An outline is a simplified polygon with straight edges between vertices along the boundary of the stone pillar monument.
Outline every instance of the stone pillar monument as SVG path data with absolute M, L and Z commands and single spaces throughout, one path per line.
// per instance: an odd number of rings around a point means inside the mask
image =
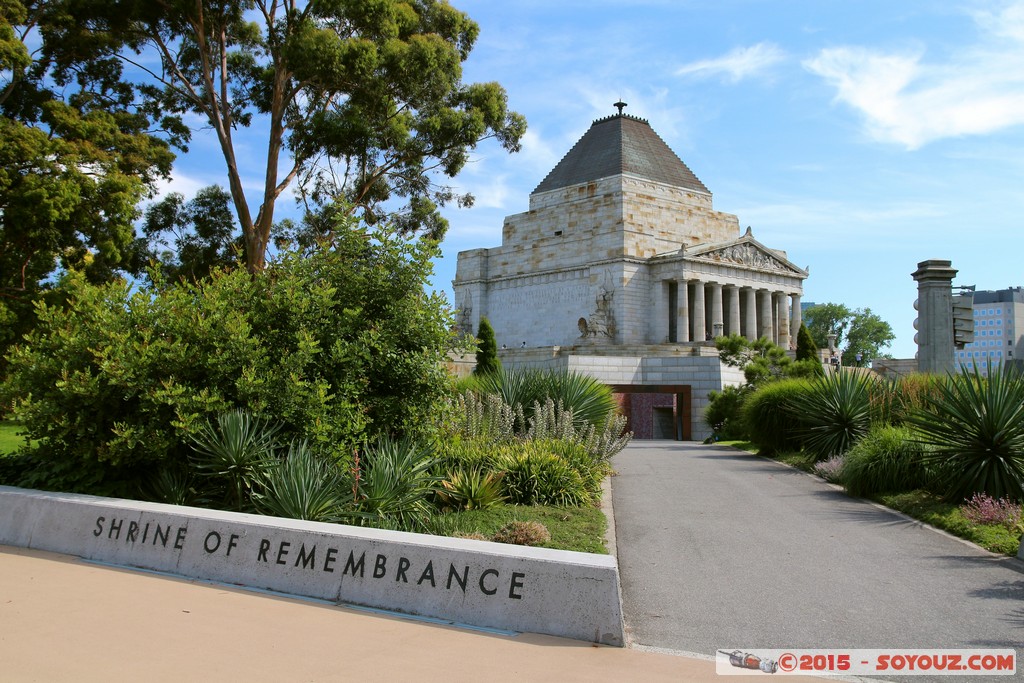
M 932 260 L 921 261 L 912 276 L 918 284 L 918 371 L 939 374 L 952 371 L 954 363 L 954 343 L 952 309 L 952 279 L 959 272 L 951 267 L 951 260 Z

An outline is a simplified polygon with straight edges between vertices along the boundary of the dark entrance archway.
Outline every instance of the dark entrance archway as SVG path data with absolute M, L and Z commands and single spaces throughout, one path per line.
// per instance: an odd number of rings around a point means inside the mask
M 634 438 L 641 439 L 667 438 L 685 441 L 692 440 L 692 405 L 690 385 L 612 385 L 611 387 L 627 420 L 627 429 L 634 433 Z

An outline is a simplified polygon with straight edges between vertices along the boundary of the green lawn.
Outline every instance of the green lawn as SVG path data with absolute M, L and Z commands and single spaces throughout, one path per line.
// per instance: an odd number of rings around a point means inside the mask
M 458 530 L 463 533 L 477 532 L 489 538 L 501 527 L 511 521 L 535 521 L 545 525 L 551 535 L 551 541 L 542 545 L 545 547 L 591 553 L 607 554 L 604 538 L 607 522 L 603 512 L 595 507 L 565 508 L 549 506 L 523 506 L 501 505 L 490 509 L 464 511 L 447 515 Z
M 1019 550 L 1021 532 L 1010 530 L 1003 526 L 990 524 L 973 524 L 961 512 L 959 506 L 941 501 L 938 497 L 922 489 L 910 492 L 897 494 L 881 494 L 873 497 L 877 502 L 962 538 L 966 539 L 992 552 L 1015 556 Z
M 21 427 L 19 424 L 10 422 L 0 422 L 0 456 L 12 453 L 24 445 L 24 437 L 21 433 Z

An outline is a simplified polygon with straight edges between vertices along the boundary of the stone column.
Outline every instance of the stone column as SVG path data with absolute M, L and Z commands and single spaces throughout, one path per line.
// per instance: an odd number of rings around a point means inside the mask
M 757 316 L 757 293 L 755 289 L 751 288 L 745 288 L 745 292 L 747 301 L 745 320 L 745 336 L 752 341 L 758 339 Z
M 738 287 L 730 284 L 727 288 L 729 302 L 728 307 L 729 314 L 726 334 L 741 334 L 740 317 L 740 291 Z
M 791 338 L 795 349 L 799 335 L 799 331 L 802 324 L 801 294 L 791 294 L 792 305 L 791 312 Z
M 652 343 L 657 344 L 667 343 L 669 339 L 670 328 L 669 323 L 669 317 L 672 313 L 669 310 L 669 282 L 658 280 L 653 283 L 653 293 L 654 297 L 653 308 L 654 314 Z
M 758 337 L 765 337 L 770 340 L 774 340 L 772 296 L 771 292 L 766 290 L 758 290 L 758 298 L 760 299 L 759 322 Z
M 704 283 L 696 279 L 693 283 L 694 290 L 692 302 L 692 320 L 693 326 L 691 339 L 695 342 L 705 342 L 707 337 L 705 311 L 705 300 Z
M 711 299 L 711 331 L 712 336 L 724 334 L 723 305 L 723 288 L 721 284 L 716 282 L 710 283 L 712 296 Z
M 794 347 L 790 333 L 790 320 L 789 316 L 790 310 L 788 296 L 785 292 L 777 292 L 778 302 L 778 318 L 779 316 L 778 330 L 779 346 L 786 350 L 790 350 Z
M 684 279 L 677 281 L 677 323 L 676 327 L 677 331 L 677 342 L 682 343 L 690 342 L 690 321 L 688 288 L 688 282 Z
M 918 263 L 918 269 L 911 275 L 918 284 L 918 331 L 916 338 L 918 345 L 918 371 L 939 374 L 952 371 L 954 367 L 954 341 L 952 307 L 952 280 L 958 271 L 951 267 L 951 260 L 928 260 Z

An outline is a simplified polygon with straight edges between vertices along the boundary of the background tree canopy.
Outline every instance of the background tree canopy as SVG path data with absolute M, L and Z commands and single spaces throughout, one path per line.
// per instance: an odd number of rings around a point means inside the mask
M 836 348 L 841 349 L 845 364 L 855 364 L 856 354 L 860 353 L 863 364 L 874 358 L 888 357 L 881 349 L 887 348 L 895 339 L 895 335 L 890 325 L 875 314 L 868 308 L 852 310 L 842 304 L 827 303 L 809 307 L 803 314 L 803 320 L 815 344 L 822 349 L 828 349 L 828 334 L 836 334 Z
M 121 87 L 116 74 L 99 61 L 56 76 L 51 63 L 32 52 L 26 42 L 40 26 L 49 8 L 46 3 L 3 0 L 0 4 L 0 244 L 0 355 L 31 326 L 32 302 L 44 294 L 48 284 L 60 270 L 76 269 L 92 282 L 104 281 L 131 259 L 138 202 L 148 194 L 157 179 L 169 175 L 174 157 L 167 140 L 154 134 L 152 121 L 134 106 L 130 94 Z
M 424 232 L 434 239 L 442 237 L 447 227 L 437 208 L 449 201 L 472 202 L 433 182 L 434 172 L 453 178 L 467 162 L 469 151 L 483 138 L 495 137 L 506 150 L 517 151 L 526 126 L 523 117 L 508 110 L 505 91 L 498 83 L 462 84 L 461 63 L 468 57 L 480 29 L 467 15 L 437 0 L 291 0 L 165 1 L 55 0 L 48 3 L 41 29 L 45 59 L 53 61 L 56 76 L 66 78 L 99 62 L 122 79 L 123 90 L 141 99 L 143 111 L 170 117 L 183 140 L 189 133 L 180 126 L 186 115 L 196 115 L 215 131 L 227 171 L 227 186 L 241 230 L 245 261 L 251 271 L 263 268 L 271 238 L 276 200 L 295 180 L 308 207 L 344 201 L 370 225 L 386 215 L 404 233 Z M 246 196 L 234 138 L 235 130 L 257 124 L 266 126 L 266 158 L 258 207 L 252 208 Z
M 168 280 L 202 278 L 216 267 L 242 261 L 253 272 L 264 268 L 271 239 L 282 249 L 334 244 L 337 222 L 329 217 L 338 205 L 370 225 L 385 221 L 389 229 L 438 241 L 448 228 L 438 209 L 447 202 L 472 203 L 436 180 L 457 175 L 478 142 L 492 137 L 507 151 L 518 151 L 526 120 L 508 109 L 506 93 L 498 83 L 463 84 L 462 65 L 477 38 L 478 26 L 465 14 L 437 0 L 233 0 L 222 1 L 0 0 L 0 287 L 0 357 L 34 325 L 33 307 L 65 272 L 80 271 L 89 282 L 109 281 L 123 273 L 144 274 L 150 261 L 161 262 Z M 172 194 L 149 208 L 140 226 L 140 203 L 154 192 L 156 180 L 170 176 L 176 148 L 186 151 L 195 127 L 214 131 L 223 161 L 227 189 L 208 187 L 191 198 Z M 239 129 L 260 129 L 266 165 L 241 169 L 237 150 Z M 306 206 L 302 218 L 275 224 L 275 202 L 291 185 Z M 254 200 L 243 191 L 256 177 L 262 188 Z

